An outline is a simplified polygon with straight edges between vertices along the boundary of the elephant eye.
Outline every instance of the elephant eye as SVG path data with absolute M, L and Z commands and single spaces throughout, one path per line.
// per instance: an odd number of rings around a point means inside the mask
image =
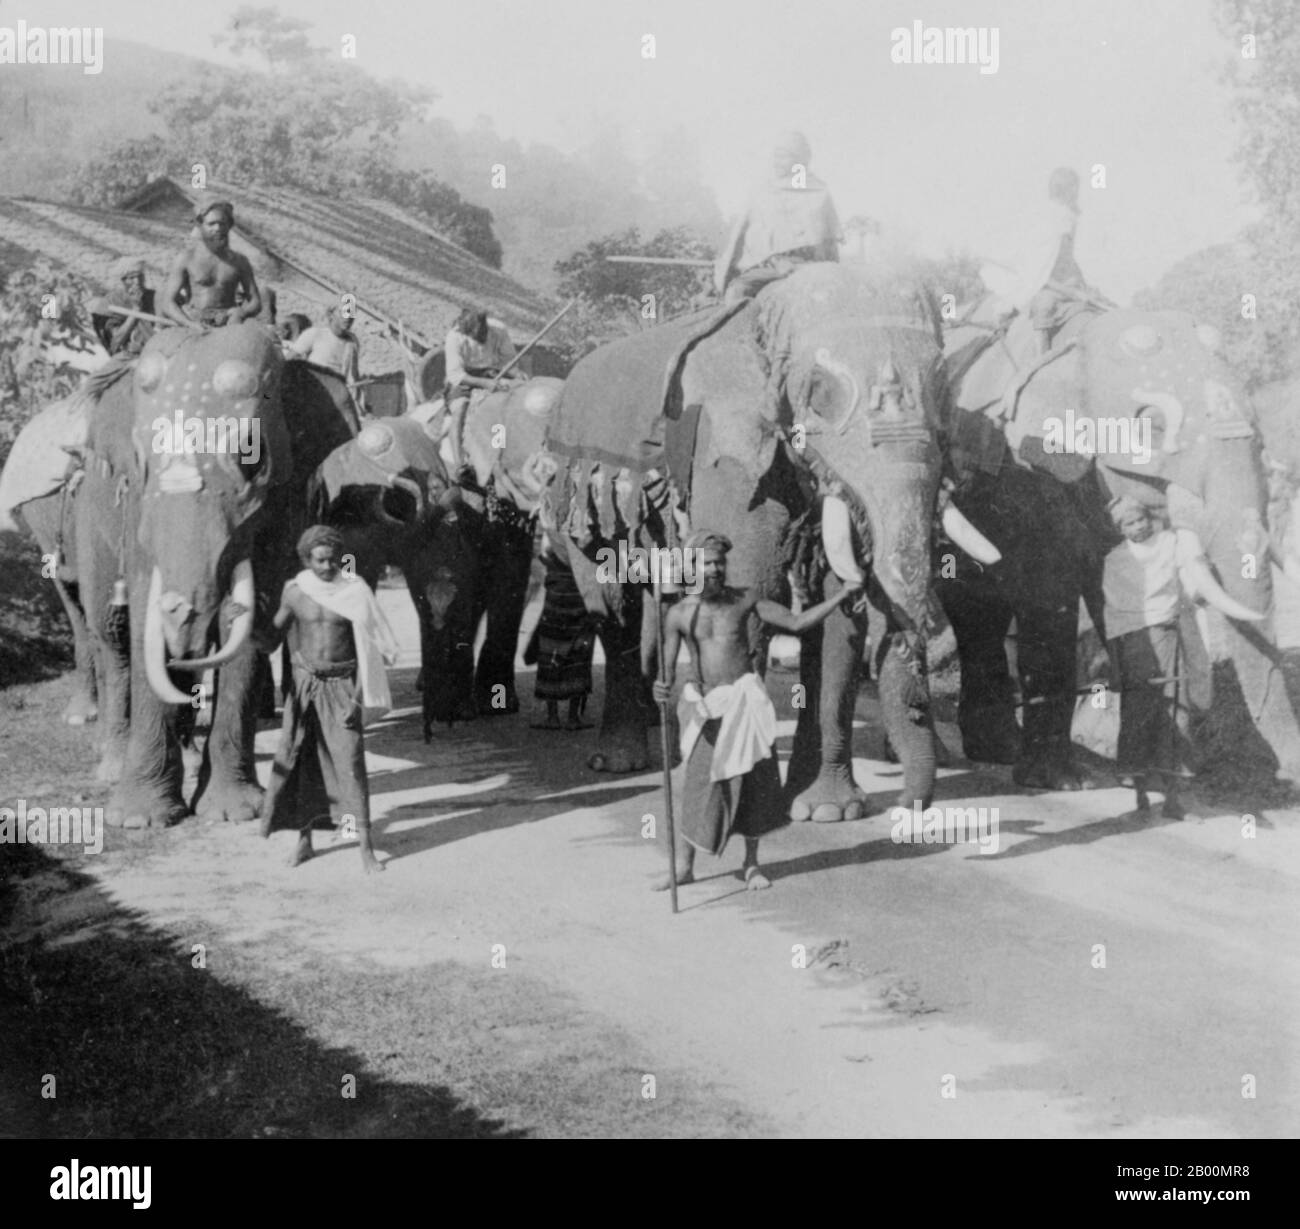
M 814 367 L 809 381 L 807 395 L 807 409 L 833 428 L 841 425 L 853 408 L 853 393 L 845 379 L 819 365 Z

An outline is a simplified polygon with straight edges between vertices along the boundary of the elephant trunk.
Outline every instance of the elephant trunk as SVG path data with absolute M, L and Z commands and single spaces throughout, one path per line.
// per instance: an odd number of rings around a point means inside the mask
M 156 565 L 153 570 L 146 602 L 143 647 L 147 679 L 155 692 L 165 703 L 188 704 L 191 698 L 175 686 L 168 675 L 168 670 L 184 670 L 191 673 L 220 668 L 233 660 L 246 649 L 250 641 L 255 605 L 255 587 L 252 566 L 247 559 L 236 565 L 232 578 L 230 597 L 236 609 L 225 643 L 219 651 L 210 655 L 167 660 L 168 636 L 165 630 L 161 571 Z

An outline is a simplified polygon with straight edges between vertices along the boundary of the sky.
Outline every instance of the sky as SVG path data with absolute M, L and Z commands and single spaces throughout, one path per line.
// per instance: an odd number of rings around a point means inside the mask
M 1008 250 L 1054 165 L 1071 164 L 1084 176 L 1077 255 L 1088 279 L 1121 302 L 1197 249 L 1231 239 L 1254 215 L 1250 190 L 1232 156 L 1235 136 L 1221 66 L 1238 51 L 1214 26 L 1210 0 L 653 0 L 431 0 L 282 0 L 280 11 L 308 19 L 322 44 L 356 36 L 357 61 L 371 73 L 429 85 L 440 95 L 434 111 L 461 126 L 490 115 L 500 135 L 575 151 L 613 125 L 636 152 L 658 131 L 682 125 L 697 139 L 705 176 L 725 214 L 735 211 L 766 162 L 774 133 L 802 129 L 813 145 L 812 169 L 829 183 L 842 219 L 863 212 L 932 255 L 963 247 L 993 257 Z M 228 0 L 165 5 L 149 0 L 0 0 L 0 25 L 102 25 L 105 35 L 224 62 L 211 40 L 239 5 Z M 997 72 L 981 72 L 979 65 L 894 63 L 892 31 L 919 21 L 926 27 L 965 26 L 997 31 Z M 1101 166 L 1106 185 L 1092 187 L 1093 168 Z

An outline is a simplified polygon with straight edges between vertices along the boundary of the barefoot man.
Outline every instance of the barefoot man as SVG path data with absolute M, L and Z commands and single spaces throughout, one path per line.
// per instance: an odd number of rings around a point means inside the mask
M 796 615 L 781 604 L 726 586 L 727 558 L 733 544 L 722 534 L 703 530 L 693 533 L 684 544 L 702 582 L 700 594 L 688 596 L 671 610 L 665 622 L 665 681 L 654 680 L 654 698 L 661 703 L 670 702 L 677 657 L 683 639 L 689 649 L 690 671 L 678 709 L 685 776 L 681 825 L 683 849 L 676 875 L 678 884 L 692 883 L 696 848 L 720 857 L 732 833 L 744 836 L 745 854 L 741 875 L 750 891 L 771 886 L 757 864 L 759 837 L 789 823 L 781 798 L 781 783 L 775 755 L 776 712 L 753 665 L 749 638 L 750 615 L 775 628 L 797 635 L 818 625 L 847 597 L 855 595 L 861 584 L 848 585 L 837 595 Z M 668 890 L 666 875 L 653 890 Z
M 234 221 L 234 209 L 230 202 L 209 195 L 200 199 L 195 214 L 197 232 L 173 264 L 162 297 L 161 314 L 181 325 L 219 326 L 255 317 L 261 312 L 262 302 L 251 264 L 245 256 L 229 247 L 229 237 Z M 237 296 L 242 289 L 245 301 L 237 304 Z
M 312 856 L 311 828 L 316 815 L 303 802 L 316 765 L 327 794 L 331 816 L 346 829 L 355 822 L 365 872 L 385 869 L 375 858 L 371 840 L 368 786 L 364 759 L 363 724 L 365 715 L 378 715 L 392 706 L 384 666 L 396 658 L 396 642 L 371 590 L 362 578 L 340 574 L 342 536 L 330 526 L 309 527 L 297 545 L 305 570 L 286 584 L 273 625 L 277 632 L 289 629 L 294 690 L 286 699 L 281 739 L 262 811 L 262 836 L 279 826 L 298 826 L 299 840 L 289 865 L 296 866 Z

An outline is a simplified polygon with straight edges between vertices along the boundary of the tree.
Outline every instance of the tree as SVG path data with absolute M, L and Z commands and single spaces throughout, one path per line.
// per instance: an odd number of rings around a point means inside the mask
M 217 38 L 240 57 L 261 59 L 266 68 L 230 70 L 208 65 L 162 89 L 149 107 L 166 125 L 162 137 L 128 142 L 80 168 L 66 188 L 74 202 L 110 207 L 161 170 L 188 178 L 192 164 L 201 163 L 209 178 L 241 184 L 293 187 L 321 194 L 378 195 L 410 210 L 496 268 L 502 257 L 489 210 L 467 204 L 458 193 L 426 171 L 393 171 L 397 129 L 422 120 L 435 95 L 430 91 L 394 81 L 380 82 L 344 59 L 310 43 L 307 22 L 268 9 L 244 6 L 232 17 L 229 31 Z

